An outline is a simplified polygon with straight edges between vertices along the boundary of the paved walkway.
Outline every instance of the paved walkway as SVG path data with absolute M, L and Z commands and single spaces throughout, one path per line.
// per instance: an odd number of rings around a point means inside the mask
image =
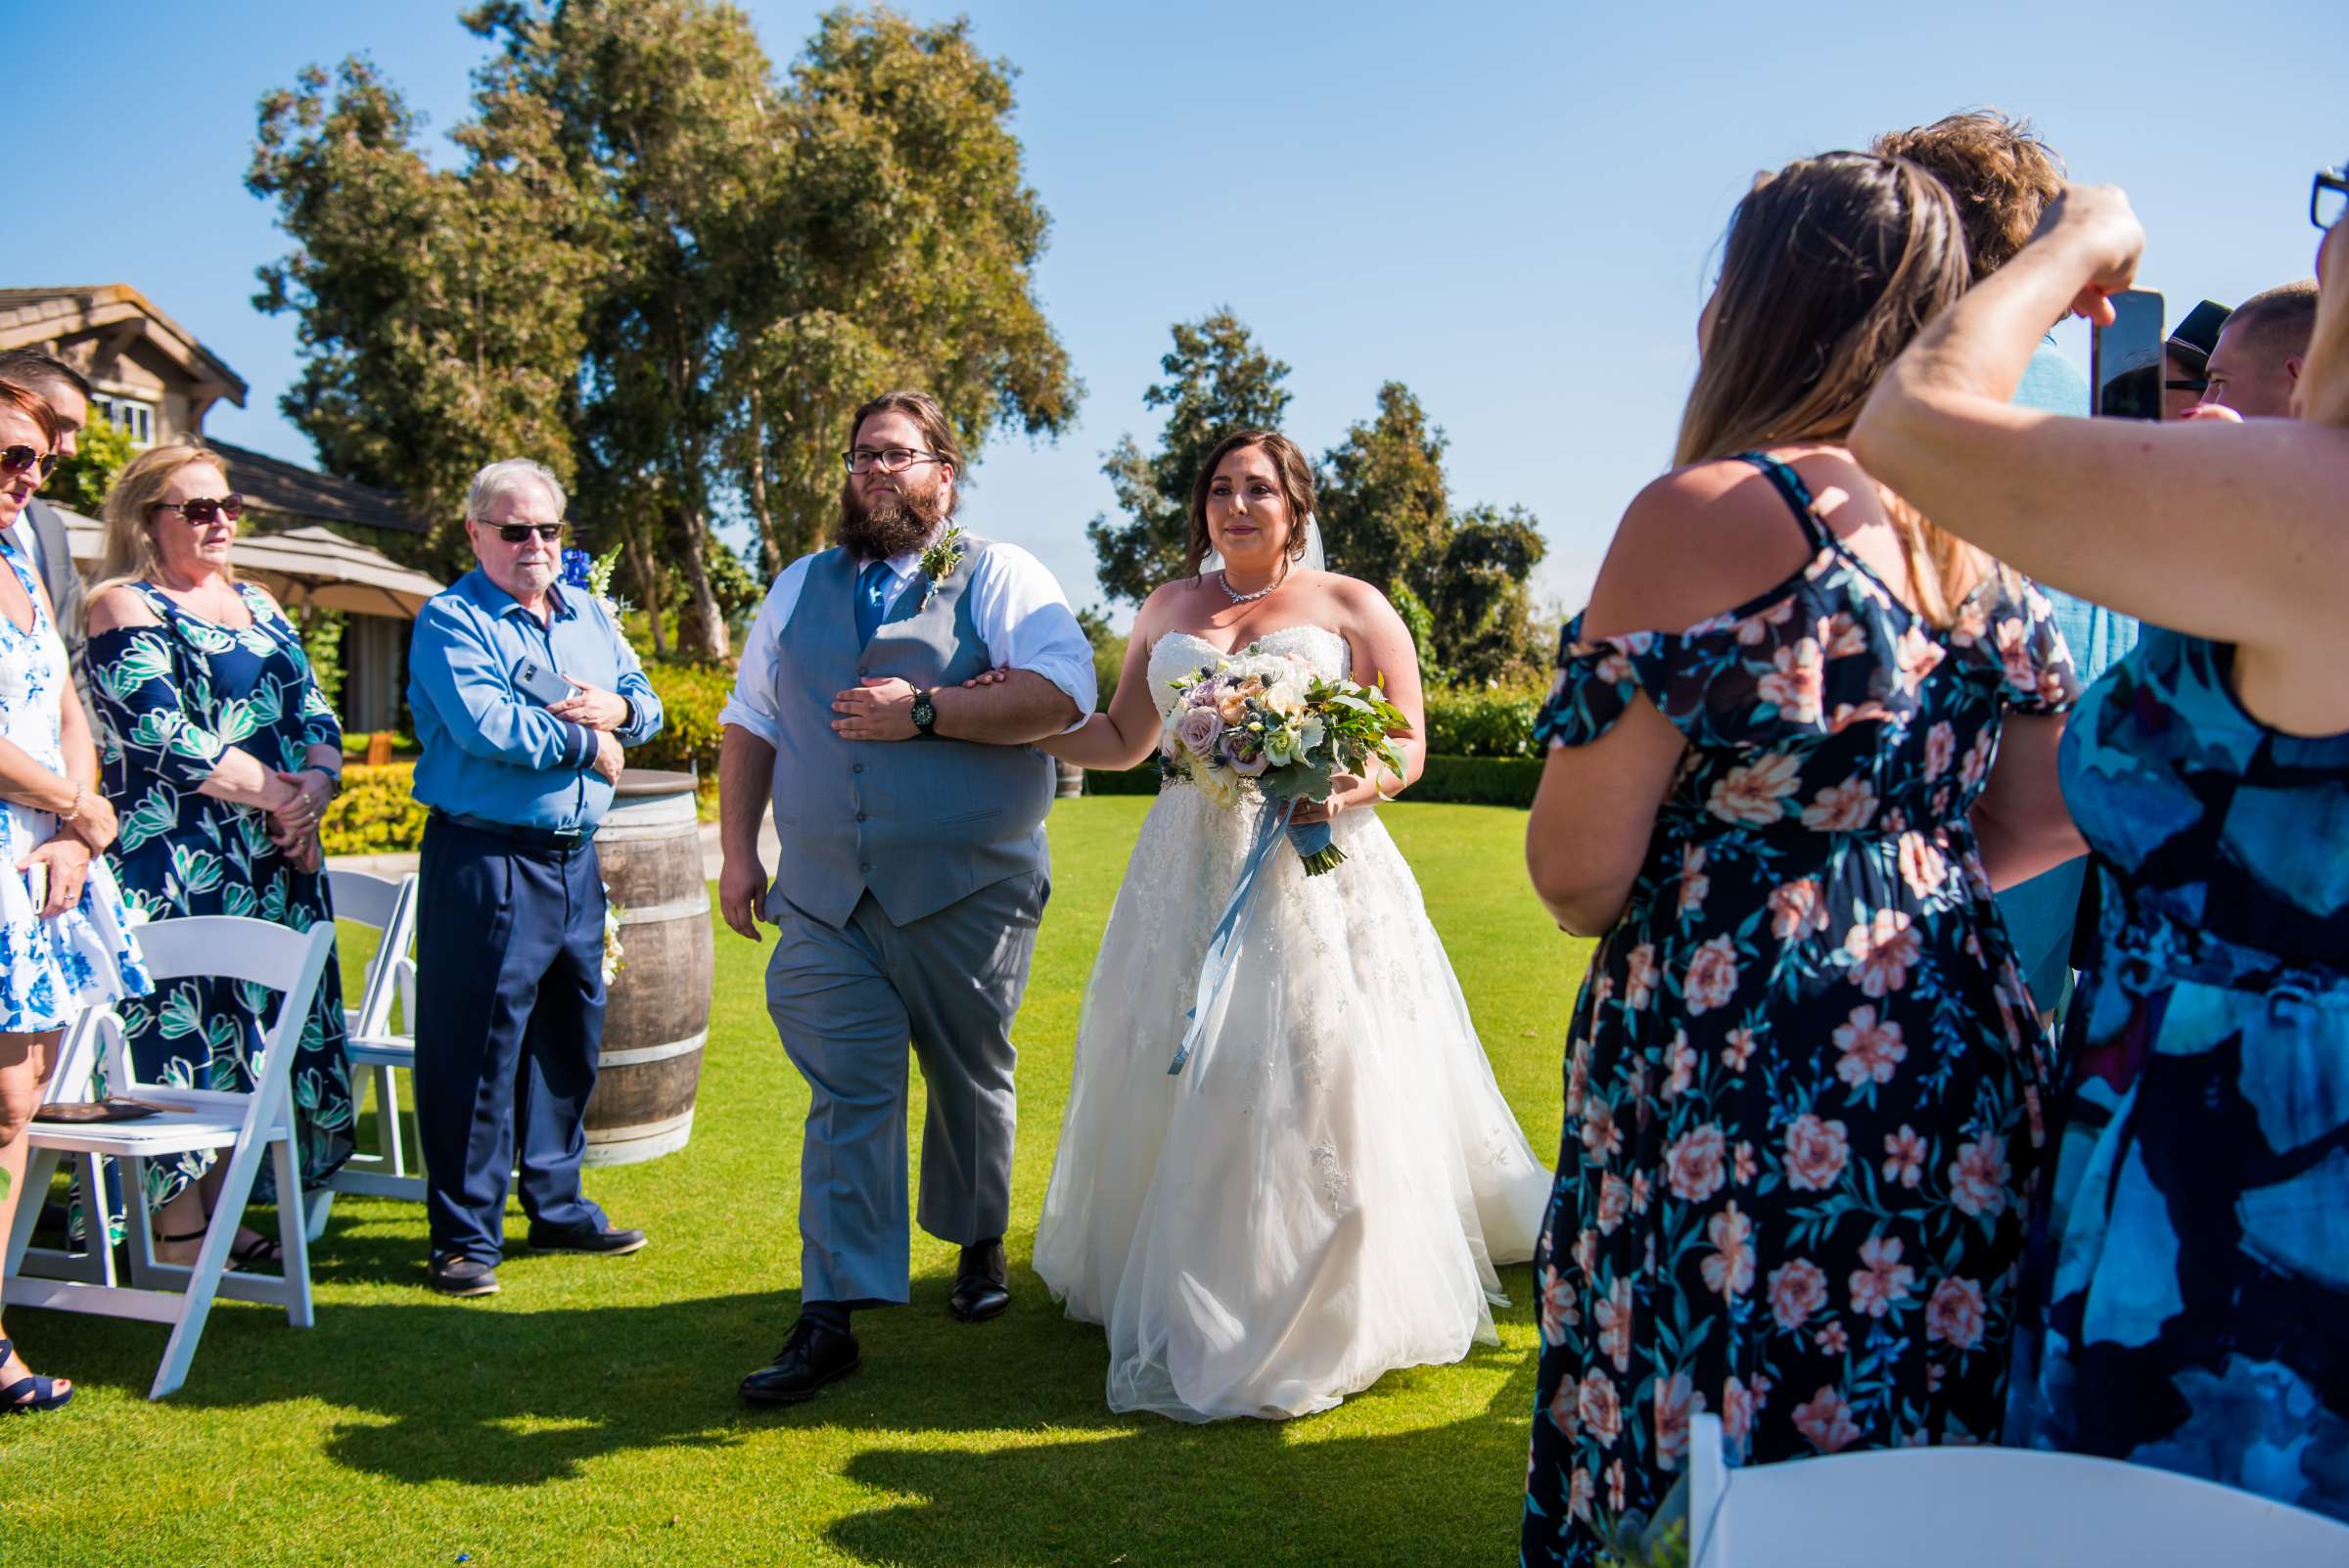
M 326 863 L 329 868 L 371 872 L 378 875 L 395 878 L 417 868 L 418 855 L 412 852 L 372 854 L 329 856 Z M 704 822 L 699 829 L 705 878 L 714 881 L 719 875 L 721 860 L 717 822 Z M 779 843 L 770 817 L 761 817 L 760 846 L 762 860 L 771 873 L 779 855 Z

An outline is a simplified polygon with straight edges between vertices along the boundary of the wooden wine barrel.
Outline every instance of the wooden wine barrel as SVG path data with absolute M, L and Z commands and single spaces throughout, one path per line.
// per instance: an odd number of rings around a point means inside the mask
M 603 882 L 619 914 L 622 963 L 610 985 L 598 1081 L 585 1112 L 587 1165 L 615 1165 L 648 1160 L 683 1147 L 689 1139 L 712 1001 L 714 951 L 693 778 L 686 773 L 626 769 L 620 777 L 614 802 L 595 836 Z

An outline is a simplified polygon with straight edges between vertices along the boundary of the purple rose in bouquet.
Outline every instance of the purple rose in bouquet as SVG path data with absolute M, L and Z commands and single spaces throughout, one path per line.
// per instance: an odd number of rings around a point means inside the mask
M 1175 733 L 1185 747 L 1195 756 L 1203 760 L 1212 760 L 1216 744 L 1224 732 L 1223 720 L 1214 708 L 1199 707 L 1187 710 L 1176 723 Z

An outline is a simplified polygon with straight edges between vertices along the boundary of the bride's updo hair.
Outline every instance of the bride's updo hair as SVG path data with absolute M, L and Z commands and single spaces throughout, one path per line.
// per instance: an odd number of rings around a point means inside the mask
M 1276 432 L 1252 428 L 1233 432 L 1222 438 L 1209 451 L 1195 479 L 1190 497 L 1186 571 L 1195 577 L 1214 545 L 1205 516 L 1210 488 L 1219 466 L 1235 451 L 1255 446 L 1264 449 L 1272 461 L 1289 514 L 1289 531 L 1284 550 L 1291 562 L 1303 559 L 1309 537 L 1305 522 L 1315 511 L 1316 495 L 1311 463 L 1293 441 Z

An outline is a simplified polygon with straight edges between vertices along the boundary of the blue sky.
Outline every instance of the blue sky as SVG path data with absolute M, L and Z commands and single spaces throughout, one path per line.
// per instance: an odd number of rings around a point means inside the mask
M 2151 236 L 2143 279 L 2182 308 L 2206 296 L 2229 301 L 2311 271 L 2316 236 L 2304 216 L 2310 171 L 2349 158 L 2349 9 L 2335 0 L 2217 8 L 2155 0 L 2128 9 L 2053 3 L 1918 8 L 1825 3 L 1793 9 L 1773 28 L 1755 6 L 1279 4 L 1089 5 L 969 0 L 980 46 L 1021 68 L 1016 128 L 1054 226 L 1037 289 L 1089 389 L 1079 427 L 1053 446 L 1000 438 L 981 456 L 965 520 L 1037 551 L 1080 604 L 1099 598 L 1082 524 L 1112 503 L 1099 456 L 1125 431 L 1150 441 L 1158 422 L 1140 405 L 1173 323 L 1228 303 L 1293 370 L 1289 433 L 1317 453 L 1369 414 L 1382 380 L 1405 381 L 1450 435 L 1453 499 L 1527 505 L 1552 546 L 1537 583 L 1544 600 L 1579 606 L 1623 503 L 1665 465 L 1695 356 L 1693 332 L 1722 224 L 1755 169 L 1983 103 L 2031 115 L 2080 178 L 2125 185 Z M 304 462 L 313 454 L 276 403 L 296 372 L 294 323 L 252 310 L 253 267 L 284 250 L 268 208 L 242 188 L 257 98 L 307 64 L 369 51 L 441 133 L 461 118 L 481 45 L 456 24 L 454 0 L 325 5 L 237 0 L 198 9 L 85 0 L 17 10 L 11 22 L 13 124 L 51 164 L 22 164 L 0 248 L 0 285 L 134 283 L 248 379 L 252 399 L 209 418 L 217 437 Z M 778 65 L 799 51 L 817 10 L 772 2 L 747 6 Z

